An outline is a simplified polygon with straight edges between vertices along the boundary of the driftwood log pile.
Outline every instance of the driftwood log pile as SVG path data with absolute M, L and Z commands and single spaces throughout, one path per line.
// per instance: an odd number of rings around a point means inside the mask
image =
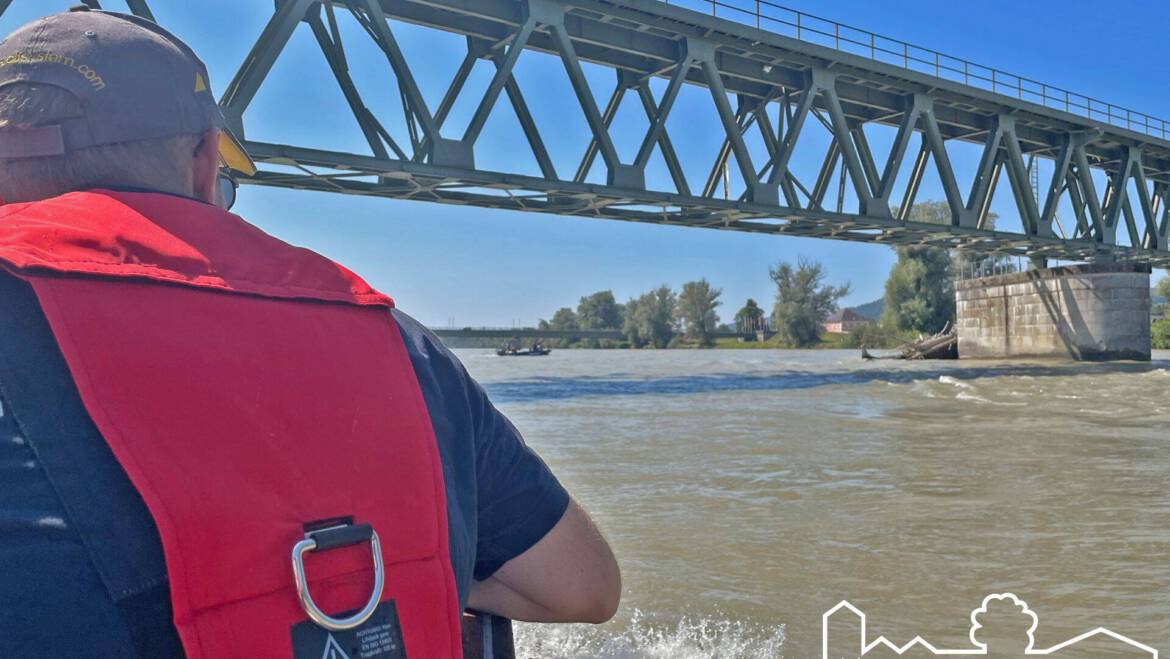
M 949 322 L 942 331 L 927 337 L 921 337 L 916 341 L 895 348 L 890 354 L 874 355 L 868 352 L 866 348 L 862 346 L 862 357 L 867 360 L 876 359 L 908 359 L 912 360 L 925 359 L 958 359 L 958 349 L 957 332 Z

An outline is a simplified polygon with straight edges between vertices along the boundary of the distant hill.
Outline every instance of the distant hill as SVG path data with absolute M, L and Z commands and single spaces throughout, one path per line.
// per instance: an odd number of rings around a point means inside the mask
M 884 298 L 879 298 L 874 301 L 848 308 L 865 317 L 875 321 L 880 321 L 885 309 L 885 305 Z M 1166 305 L 1169 300 L 1156 294 L 1155 288 L 1151 288 L 1151 303 L 1156 306 L 1161 305 Z
M 864 304 L 848 308 L 855 312 L 872 320 L 879 321 L 884 313 L 885 306 L 884 297 Z M 1156 306 L 1167 304 L 1170 300 L 1156 294 L 1155 290 L 1151 287 L 1151 303 Z
M 884 297 L 861 305 L 849 308 L 858 314 L 875 321 L 879 321 L 884 312 L 885 306 Z

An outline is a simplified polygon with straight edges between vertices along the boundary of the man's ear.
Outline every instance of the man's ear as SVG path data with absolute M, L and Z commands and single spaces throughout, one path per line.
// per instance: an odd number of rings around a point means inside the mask
M 192 196 L 208 203 L 218 204 L 218 188 L 217 181 L 220 164 L 219 148 L 220 129 L 212 127 L 204 133 L 193 155 Z

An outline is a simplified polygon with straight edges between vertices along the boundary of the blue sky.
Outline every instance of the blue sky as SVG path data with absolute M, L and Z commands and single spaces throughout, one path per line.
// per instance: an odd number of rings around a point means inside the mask
M 397 299 L 401 307 L 429 325 L 529 325 L 595 290 L 612 289 L 621 301 L 664 282 L 677 288 L 687 280 L 705 277 L 723 290 L 722 317 L 729 318 L 748 296 L 771 306 L 770 264 L 803 256 L 823 262 L 833 284 L 851 283 L 853 291 L 844 303 L 859 304 L 879 297 L 893 258 L 890 248 L 834 241 L 753 235 L 252 187 L 244 187 L 235 211 L 284 240 L 316 249 L 348 266 Z M 945 2 L 921 0 L 786 0 L 788 6 L 1083 93 L 1157 116 L 1170 116 L 1170 51 L 1165 38 L 1170 6 L 1161 2 L 1064 0 Z M 302 25 L 244 118 L 249 138 L 363 153 L 368 151 L 306 27 Z M 271 0 L 152 0 L 158 20 L 189 42 L 207 60 L 217 93 L 223 90 L 271 13 Z M 562 176 L 568 178 L 589 136 L 558 62 L 550 57 L 526 52 L 516 72 Z M 463 54 L 461 39 L 397 24 L 393 27 L 432 107 L 437 103 Z M 703 90 L 689 89 L 668 124 L 693 186 L 700 186 L 719 138 Z M 343 30 L 355 79 L 368 92 L 367 100 L 396 136 L 404 135 L 386 62 L 344 21 Z M 483 168 L 536 171 L 507 103 L 500 102 L 475 150 Z M 31 18 L 67 7 L 76 0 L 15 0 L 0 24 L 2 34 Z M 626 161 L 645 127 L 634 103 L 627 103 L 615 123 L 615 140 Z M 490 73 L 481 62 L 451 118 L 448 136 L 460 134 Z M 601 105 L 613 82 L 610 72 L 586 69 Z M 992 205 L 1003 214 L 1002 228 L 1013 227 L 1005 185 Z M 976 162 L 963 152 L 954 157 L 961 184 Z M 651 187 L 666 180 L 657 155 L 647 172 Z M 942 196 L 929 177 L 918 200 Z M 872 135 L 875 153 L 889 148 L 886 135 Z M 810 167 L 820 156 L 798 155 L 796 167 Z M 122 10 L 121 0 L 106 0 L 107 8 Z

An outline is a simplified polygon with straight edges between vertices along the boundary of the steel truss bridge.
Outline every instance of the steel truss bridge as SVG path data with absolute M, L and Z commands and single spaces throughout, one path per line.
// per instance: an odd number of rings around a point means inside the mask
M 246 183 L 281 187 L 684 226 L 904 245 L 924 245 L 1060 260 L 1132 260 L 1170 267 L 1170 148 L 1166 122 L 1052 87 L 773 5 L 739 0 L 690 0 L 711 10 L 705 13 L 655 0 L 277 0 L 274 13 L 220 100 L 227 119 L 261 167 Z M 247 140 L 246 111 L 294 32 L 310 30 L 335 80 L 305 80 L 303 84 L 337 84 L 369 146 L 368 154 Z M 554 162 L 527 103 L 548 103 L 541 90 L 523 91 L 512 73 L 525 50 L 558 58 L 593 139 L 575 162 Z M 438 106 L 429 106 L 393 31 L 401 23 L 466 36 L 467 53 Z M 705 180 L 689 180 L 681 163 L 667 122 L 685 84 L 708 89 L 717 120 L 685 129 L 720 135 L 723 142 Z M 385 83 L 401 95 L 401 115 L 377 116 L 351 76 L 338 22 L 354 20 L 387 61 Z M 539 174 L 479 169 L 475 147 L 500 96 L 506 97 L 538 166 Z M 611 129 L 620 103 L 628 95 L 643 107 L 648 126 L 632 159 L 621 159 Z M 494 74 L 461 136 L 444 125 L 477 62 L 488 62 Z M 941 223 L 914 221 L 909 212 L 929 167 L 938 176 L 951 217 Z M 989 205 L 1004 171 L 1023 232 L 994 231 L 988 224 Z M 820 129 L 830 137 L 818 171 L 812 177 L 794 171 L 793 158 L 805 134 Z M 973 180 L 957 180 L 948 147 L 964 142 L 982 150 Z M 608 100 L 594 97 L 581 63 L 611 68 L 617 83 Z M 888 158 L 877 161 L 866 136 L 880 125 L 895 133 Z M 657 149 L 670 175 L 667 190 L 647 185 L 646 169 Z M 718 194 L 727 167 L 733 167 L 737 190 L 730 197 Z M 132 12 L 152 18 L 147 0 L 125 0 Z M 1032 162 L 1045 161 L 1052 174 L 1038 181 Z M 410 140 L 396 141 L 386 126 L 404 126 Z M 599 157 L 605 180 L 588 180 Z M 1063 199 L 1074 217 L 1056 218 Z

